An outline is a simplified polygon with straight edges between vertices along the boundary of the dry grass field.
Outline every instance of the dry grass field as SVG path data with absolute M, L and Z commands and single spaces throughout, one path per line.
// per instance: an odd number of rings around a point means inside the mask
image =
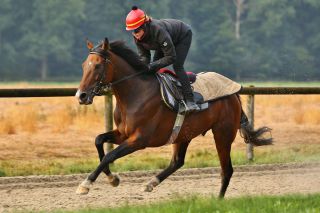
M 67 159 L 97 159 L 94 143 L 95 136 L 104 132 L 104 97 L 96 97 L 93 105 L 89 106 L 80 106 L 74 97 L 64 97 L 62 98 L 22 98 L 0 99 L 0 123 L 0 162 L 15 160 L 21 160 L 25 162 L 40 162 L 43 160 L 58 159 L 63 161 Z M 287 149 L 303 149 L 303 147 L 315 147 L 315 150 L 319 150 L 320 144 L 320 95 L 280 95 L 275 96 L 255 96 L 255 127 L 266 125 L 273 129 L 272 135 L 276 141 L 272 148 L 273 149 L 283 150 L 284 155 Z M 206 136 L 200 136 L 193 140 L 190 146 L 187 157 L 199 155 L 210 150 L 215 155 L 214 145 L 211 133 L 208 132 Z M 143 150 L 132 155 L 140 157 L 153 156 L 161 156 L 170 159 L 171 153 L 171 146 L 166 146 L 160 148 Z M 233 145 L 233 150 L 245 150 L 246 146 L 241 137 L 237 136 L 236 140 Z M 246 109 L 246 96 L 242 96 L 243 107 Z

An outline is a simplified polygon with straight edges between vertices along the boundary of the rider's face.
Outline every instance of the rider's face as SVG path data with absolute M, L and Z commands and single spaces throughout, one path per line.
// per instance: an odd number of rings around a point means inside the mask
M 143 36 L 145 32 L 144 31 L 142 28 L 139 28 L 135 30 L 132 32 L 132 34 L 137 40 L 141 40 L 141 39 Z

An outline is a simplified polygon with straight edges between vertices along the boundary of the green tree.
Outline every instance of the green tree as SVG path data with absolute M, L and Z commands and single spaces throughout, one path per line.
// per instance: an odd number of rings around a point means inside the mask
M 3 50 L 4 41 L 3 38 L 3 33 L 10 27 L 15 23 L 12 22 L 12 18 L 11 7 L 10 0 L 5 0 L 1 2 L 0 7 L 0 15 L 1 13 L 0 20 L 0 54 Z
M 250 2 L 250 10 L 246 24 L 246 29 L 247 35 L 254 44 L 256 48 L 251 48 L 258 61 L 258 70 L 266 76 L 272 77 L 276 76 L 279 78 L 289 78 L 292 80 L 302 80 L 314 75 L 315 65 L 314 61 L 315 59 L 307 44 L 310 35 L 318 34 L 310 31 L 319 31 L 319 29 L 308 29 L 310 21 L 314 24 L 310 17 L 317 17 L 320 11 L 311 10 L 310 5 L 307 1 L 293 0 L 295 1 L 285 0 L 271 0 L 265 1 L 261 0 Z
M 11 1 L 9 0 L 3 0 L 0 5 L 0 15 L 1 13 L 0 20 L 0 49 L 1 67 L 1 71 L 3 76 L 7 76 L 9 71 L 7 67 L 10 63 L 7 62 L 12 62 L 14 50 L 11 45 L 8 41 L 8 37 L 11 37 L 8 34 L 9 29 L 14 25 L 13 18 L 12 8 Z
M 48 75 L 49 58 L 53 58 L 57 60 L 57 62 L 67 62 L 73 60 L 71 48 L 72 49 L 74 42 L 77 37 L 77 30 L 75 30 L 73 26 L 77 24 L 83 17 L 84 2 L 80 0 L 73 0 L 63 1 L 49 0 L 45 1 L 39 0 L 33 0 L 28 3 L 32 5 L 32 13 L 30 18 L 26 20 L 23 26 L 21 26 L 23 36 L 19 42 L 20 46 L 24 48 L 24 56 L 33 60 L 40 66 L 40 77 L 43 81 L 47 79 Z
M 215 71 L 237 80 L 250 79 L 264 80 L 269 79 L 304 80 L 311 80 L 320 79 L 320 27 L 320 0 L 230 0 L 222 1 L 202 0 L 148 1 L 138 0 L 134 3 L 156 19 L 167 18 L 176 18 L 190 24 L 193 30 L 193 42 L 186 63 L 186 69 L 194 71 Z M 84 41 L 87 36 L 96 43 L 106 36 L 111 40 L 121 39 L 127 41 L 129 46 L 135 48 L 131 33 L 125 30 L 125 18 L 133 5 L 132 1 L 126 0 L 91 1 L 79 0 L 27 0 L 2 0 L 0 6 L 0 71 L 1 79 L 44 79 L 76 77 L 81 78 L 81 62 L 88 53 Z

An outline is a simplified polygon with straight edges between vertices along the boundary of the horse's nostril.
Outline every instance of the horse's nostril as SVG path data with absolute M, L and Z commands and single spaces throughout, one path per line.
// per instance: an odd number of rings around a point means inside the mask
M 81 93 L 79 97 L 81 101 L 82 100 L 85 100 L 87 97 L 87 93 L 83 92 L 84 93 Z

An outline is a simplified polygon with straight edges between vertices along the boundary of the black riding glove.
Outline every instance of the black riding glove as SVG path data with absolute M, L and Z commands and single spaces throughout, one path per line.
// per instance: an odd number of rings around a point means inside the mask
M 156 62 L 149 63 L 148 66 L 148 71 L 150 72 L 154 72 L 154 73 L 158 71 L 160 69 L 159 65 L 161 64 L 159 62 L 155 61 Z

